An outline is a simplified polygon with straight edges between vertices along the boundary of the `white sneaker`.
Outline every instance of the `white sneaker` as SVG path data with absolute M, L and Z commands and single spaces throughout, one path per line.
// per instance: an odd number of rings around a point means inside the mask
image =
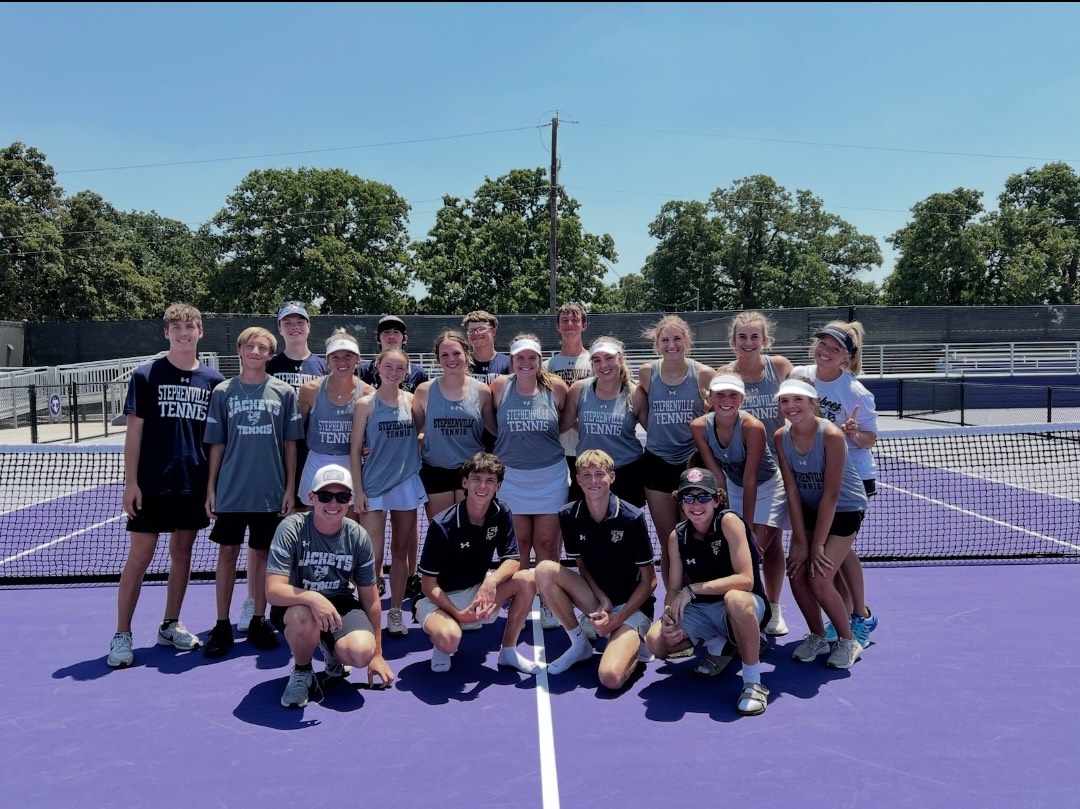
M 554 615 L 550 609 L 542 599 L 540 603 L 541 619 L 541 628 L 545 630 L 555 629 L 560 627 L 559 621 Z
M 395 609 L 393 608 L 388 611 L 387 630 L 391 636 L 402 637 L 408 634 L 408 630 L 404 622 L 401 608 Z
M 788 628 L 782 614 L 783 607 L 777 603 L 770 604 L 771 610 L 771 617 L 765 628 L 765 634 L 772 636 L 782 636 L 788 634 Z
M 237 626 L 238 631 L 243 632 L 247 632 L 250 626 L 251 621 L 254 615 L 255 601 L 253 598 L 247 598 L 243 603 L 242 608 Z
M 828 667 L 838 669 L 850 669 L 861 656 L 863 648 L 856 638 L 848 639 L 838 638 L 834 649 L 827 661 Z
M 314 682 L 314 673 L 312 669 L 300 670 L 294 666 L 288 683 L 281 699 L 282 706 L 288 708 L 302 708 L 308 705 L 311 688 Z
M 187 630 L 182 622 L 176 621 L 167 628 L 158 630 L 157 641 L 158 645 L 172 646 L 179 650 L 188 651 L 201 646 L 201 641 L 197 636 Z
M 793 654 L 793 659 L 803 662 L 811 662 L 818 656 L 829 652 L 830 648 L 829 644 L 824 637 L 810 633 L 804 636 L 804 640 L 795 650 Z
M 122 668 L 130 666 L 133 661 L 132 640 L 132 636 L 131 632 L 119 632 L 114 634 L 110 646 L 110 651 L 107 660 L 107 666 L 114 668 Z

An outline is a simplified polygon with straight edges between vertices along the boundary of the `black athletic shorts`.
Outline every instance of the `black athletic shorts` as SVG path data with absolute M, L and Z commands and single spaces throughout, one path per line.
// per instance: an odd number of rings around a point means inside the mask
M 142 494 L 142 506 L 134 517 L 129 517 L 126 526 L 127 531 L 134 533 L 159 534 L 190 530 L 200 530 L 208 526 L 210 521 L 206 513 L 206 496 L 203 492 L 198 494 L 178 494 L 174 495 Z
M 646 449 L 642 459 L 643 473 L 642 480 L 644 488 L 655 491 L 667 493 L 674 493 L 677 489 L 682 472 L 686 470 L 686 464 L 671 464 Z
M 283 518 L 278 513 L 267 513 L 238 512 L 218 514 L 208 539 L 222 546 L 239 546 L 243 544 L 246 531 L 249 535 L 248 542 L 250 548 L 260 550 L 268 550 L 277 528 Z
M 829 532 L 830 536 L 849 536 L 858 533 L 864 517 L 864 511 L 835 512 Z M 805 530 L 808 539 L 812 539 L 817 521 L 818 514 L 817 510 L 803 504 L 802 509 Z
M 462 482 L 463 478 L 461 467 L 451 468 L 445 468 L 433 466 L 423 461 L 419 474 L 425 491 L 429 495 L 459 491 L 463 490 Z

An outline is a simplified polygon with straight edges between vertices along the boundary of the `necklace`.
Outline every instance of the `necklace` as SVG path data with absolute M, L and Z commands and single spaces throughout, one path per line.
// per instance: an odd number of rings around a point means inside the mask
M 236 378 L 236 383 L 246 398 L 250 398 L 261 389 L 265 385 L 267 380 L 265 379 L 256 385 L 250 390 L 241 382 L 239 377 Z
M 354 394 L 354 390 L 352 391 L 344 391 L 339 393 L 331 390 L 329 384 L 327 386 L 327 392 L 336 400 L 342 400 L 346 399 L 350 397 Z

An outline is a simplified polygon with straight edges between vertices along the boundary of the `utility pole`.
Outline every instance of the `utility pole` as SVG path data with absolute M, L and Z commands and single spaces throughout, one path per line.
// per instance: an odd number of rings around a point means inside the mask
M 557 264 L 557 206 L 558 202 L 557 187 L 558 160 L 557 147 L 558 110 L 552 120 L 551 151 L 551 165 L 550 174 L 551 184 L 549 196 L 550 218 L 549 249 L 549 300 L 551 316 L 555 316 L 557 309 L 556 292 Z

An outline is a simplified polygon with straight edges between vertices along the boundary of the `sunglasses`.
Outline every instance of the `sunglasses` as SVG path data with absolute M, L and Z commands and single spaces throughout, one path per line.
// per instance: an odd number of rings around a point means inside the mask
M 701 493 L 696 495 L 692 494 L 685 494 L 680 496 L 681 502 L 687 505 L 690 505 L 696 502 L 702 504 L 710 502 L 714 500 L 714 495 L 706 493 Z
M 346 504 L 350 502 L 353 495 L 349 492 L 329 492 L 322 491 L 314 493 L 320 503 L 326 504 L 335 500 L 340 504 Z

